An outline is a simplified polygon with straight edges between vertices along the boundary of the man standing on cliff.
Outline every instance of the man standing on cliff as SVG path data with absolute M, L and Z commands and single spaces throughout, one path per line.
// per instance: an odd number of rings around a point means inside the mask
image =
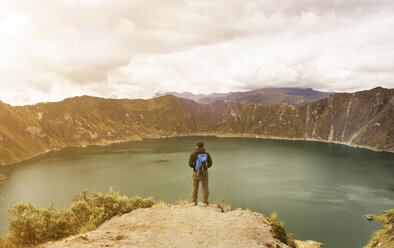
M 209 195 L 208 180 L 208 170 L 212 165 L 212 161 L 211 157 L 209 153 L 205 151 L 203 142 L 199 141 L 196 145 L 196 149 L 190 156 L 189 162 L 189 166 L 193 169 L 192 186 L 192 190 L 191 194 L 192 200 L 195 206 L 197 205 L 197 201 L 199 182 L 201 181 L 202 186 L 203 200 L 204 203 L 207 207 L 209 204 L 208 199 Z

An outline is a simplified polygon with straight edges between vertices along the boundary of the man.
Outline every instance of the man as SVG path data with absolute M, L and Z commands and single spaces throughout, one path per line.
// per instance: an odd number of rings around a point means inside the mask
M 212 161 L 211 157 L 209 153 L 205 151 L 203 142 L 199 141 L 196 145 L 196 149 L 190 156 L 189 162 L 189 166 L 193 169 L 192 186 L 192 190 L 191 194 L 192 200 L 195 206 L 197 205 L 197 201 L 199 182 L 201 181 L 202 186 L 203 200 L 204 203 L 207 207 L 209 204 L 208 199 L 209 195 L 208 180 L 208 170 L 212 165 Z

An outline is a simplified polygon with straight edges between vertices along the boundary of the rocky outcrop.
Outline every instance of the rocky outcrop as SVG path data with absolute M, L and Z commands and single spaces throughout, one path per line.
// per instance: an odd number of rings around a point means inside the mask
M 373 239 L 371 241 L 365 248 L 372 248 L 376 247 L 383 248 L 390 248 L 394 247 L 394 209 L 387 211 L 385 211 L 384 215 L 378 216 L 371 214 L 370 214 L 365 217 L 369 220 L 375 220 L 380 222 L 384 224 L 384 228 L 381 230 L 377 231 L 374 235 Z
M 305 241 L 296 240 L 295 242 L 297 246 L 297 248 L 319 248 L 323 247 L 323 244 L 318 242 L 309 240 Z
M 394 132 L 393 112 L 394 100 L 394 89 L 375 88 L 370 90 L 353 93 L 339 93 L 303 106 L 293 106 L 285 103 L 268 106 L 257 104 L 244 104 L 237 102 L 219 100 L 213 103 L 201 103 L 169 95 L 147 100 L 109 99 L 86 96 L 70 98 L 57 102 L 23 106 L 13 106 L 0 102 L 0 165 L 12 164 L 49 151 L 57 150 L 70 146 L 104 145 L 106 144 L 140 139 L 146 137 L 154 137 L 188 135 L 210 135 L 311 140 L 340 143 L 353 146 L 365 147 L 376 150 L 394 152 L 393 136 Z
M 49 244 L 44 247 L 49 248 L 67 247 L 71 248 L 86 247 L 224 247 L 229 248 L 236 247 L 287 248 L 288 246 L 279 240 L 274 238 L 271 229 L 270 220 L 261 214 L 240 209 L 228 212 L 222 213 L 219 208 L 213 205 L 206 207 L 201 205 L 195 206 L 191 204 L 183 204 L 170 206 L 163 205 L 145 209 L 139 209 L 135 210 L 130 213 L 115 217 L 101 225 L 98 229 L 87 233 L 69 238 L 60 242 Z M 317 242 L 309 241 L 300 243 L 302 248 L 318 248 L 322 245 Z

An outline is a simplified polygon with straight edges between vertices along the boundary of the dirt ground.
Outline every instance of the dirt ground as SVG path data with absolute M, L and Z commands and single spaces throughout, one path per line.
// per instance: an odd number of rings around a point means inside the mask
M 244 210 L 234 210 L 223 214 L 216 205 L 211 205 L 206 208 L 203 204 L 196 206 L 188 203 L 181 205 L 161 205 L 146 209 L 138 209 L 130 213 L 121 216 L 117 216 L 104 223 L 96 230 L 69 238 L 68 239 L 45 246 L 47 248 L 74 247 L 193 247 L 221 247 L 225 248 L 240 247 L 248 247 L 287 248 L 288 246 L 273 238 L 272 234 L 270 231 L 271 227 L 266 219 L 263 215 Z M 319 246 L 307 246 L 310 247 L 321 247 Z

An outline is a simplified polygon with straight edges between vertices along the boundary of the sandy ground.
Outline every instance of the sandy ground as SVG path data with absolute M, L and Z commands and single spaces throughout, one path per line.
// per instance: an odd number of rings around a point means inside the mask
M 97 229 L 88 233 L 72 237 L 62 241 L 44 246 L 48 248 L 73 247 L 193 247 L 221 247 L 225 248 L 240 247 L 260 247 L 277 248 L 277 244 L 282 248 L 287 248 L 288 246 L 273 238 L 270 231 L 271 227 L 263 215 L 244 210 L 234 210 L 223 214 L 214 204 L 207 207 L 203 205 L 194 206 L 190 203 L 182 205 L 175 205 L 171 206 L 163 205 L 145 209 L 138 209 L 130 213 L 121 216 L 117 216 L 104 223 Z

